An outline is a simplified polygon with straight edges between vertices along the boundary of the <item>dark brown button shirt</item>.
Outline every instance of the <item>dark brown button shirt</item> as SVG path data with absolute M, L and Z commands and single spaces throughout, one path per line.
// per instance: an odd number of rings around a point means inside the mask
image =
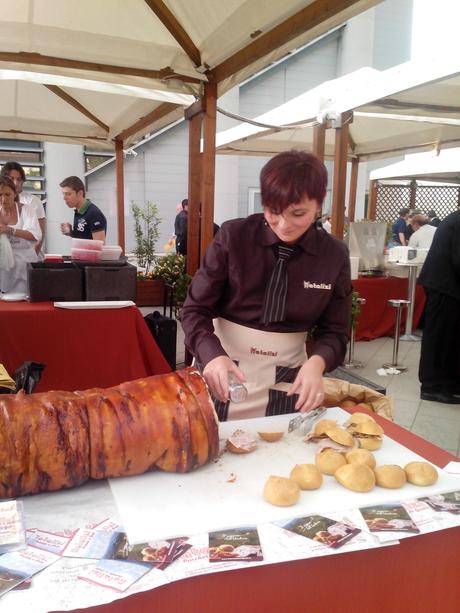
M 256 214 L 243 219 L 232 220 L 224 223 L 207 250 L 201 267 L 195 275 L 182 311 L 182 324 L 185 334 L 185 343 L 193 355 L 203 364 L 220 355 L 226 355 L 218 338 L 214 333 L 212 318 L 221 317 L 238 324 L 272 332 L 292 332 L 307 331 L 316 325 L 314 354 L 322 356 L 326 363 L 326 370 L 330 371 L 341 364 L 345 355 L 350 323 L 351 291 L 350 263 L 347 246 L 324 231 L 313 226 L 298 241 L 299 250 L 287 261 L 288 287 L 286 306 L 286 321 L 264 325 L 260 323 L 265 289 L 276 261 L 276 250 L 272 247 L 280 241 L 266 223 L 262 214 Z

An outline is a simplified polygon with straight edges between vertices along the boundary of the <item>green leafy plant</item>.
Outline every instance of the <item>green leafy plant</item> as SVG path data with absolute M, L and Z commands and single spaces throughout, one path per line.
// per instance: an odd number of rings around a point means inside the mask
M 172 253 L 157 259 L 153 271 L 153 278 L 161 279 L 167 284 L 171 286 L 173 293 L 173 302 L 175 309 L 175 314 L 176 318 L 180 319 L 180 310 L 186 298 L 188 287 L 192 279 L 191 275 L 187 274 L 186 269 L 186 257 L 180 254 Z
M 361 312 L 360 306 L 357 300 L 361 297 L 357 291 L 353 291 L 352 294 L 351 314 L 350 317 L 351 326 L 354 330 L 355 329 L 357 324 L 357 319 L 359 315 Z
M 151 270 L 154 265 L 156 259 L 155 252 L 157 242 L 159 238 L 159 227 L 161 220 L 158 214 L 158 208 L 155 203 L 148 201 L 143 207 L 132 201 L 131 208 L 134 219 L 134 227 L 136 246 L 134 252 L 136 256 L 139 267 L 143 268 L 145 272 L 138 274 L 138 278 L 151 278 Z

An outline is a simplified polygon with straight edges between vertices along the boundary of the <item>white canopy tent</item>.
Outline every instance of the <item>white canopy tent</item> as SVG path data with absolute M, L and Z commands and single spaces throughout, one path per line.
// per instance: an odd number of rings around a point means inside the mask
M 198 226 L 200 222 L 202 251 L 211 239 L 214 198 L 215 118 L 217 97 L 290 51 L 307 43 L 382 0 L 281 0 L 276 2 L 261 0 L 112 0 L 16 0 L 2 7 L 0 33 L 0 136 L 39 140 L 75 142 L 102 146 L 115 145 L 117 158 L 117 192 L 119 243 L 124 246 L 123 149 L 147 133 L 157 130 L 177 119 L 193 99 L 200 102 L 190 107 L 187 117 L 190 121 L 189 206 L 189 263 L 192 273 L 198 263 Z M 205 142 L 202 159 L 199 152 L 199 137 L 202 132 Z M 198 208 L 201 200 L 202 206 L 201 223 Z
M 352 113 L 349 129 L 348 158 L 357 158 L 361 161 L 379 158 L 393 157 L 406 151 L 419 151 L 460 145 L 460 60 L 455 58 L 446 66 L 437 62 L 420 64 L 409 62 L 382 72 L 369 68 L 364 68 L 341 78 L 326 83 L 254 119 L 258 123 L 274 127 L 266 127 L 244 124 L 217 134 L 216 142 L 217 152 L 221 154 L 244 155 L 270 155 L 292 148 L 312 149 L 315 125 L 323 122 L 329 127 L 335 127 L 334 120 L 347 112 Z M 324 155 L 327 160 L 335 157 L 335 142 L 333 130 L 326 132 Z
M 460 184 L 460 149 L 454 149 L 444 150 L 440 151 L 438 155 L 428 154 L 417 154 L 406 156 L 405 160 L 370 172 L 370 180 L 391 180 L 414 179 L 421 181 L 441 183 L 449 183 Z

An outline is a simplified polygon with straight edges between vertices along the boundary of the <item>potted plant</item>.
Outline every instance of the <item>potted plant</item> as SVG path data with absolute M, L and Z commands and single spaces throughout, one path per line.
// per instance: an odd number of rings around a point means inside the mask
M 134 251 L 137 261 L 138 268 L 137 277 L 137 295 L 136 302 L 138 306 L 149 306 L 162 304 L 164 295 L 164 282 L 160 279 L 154 279 L 153 270 L 157 256 L 155 254 L 157 242 L 159 238 L 159 227 L 161 219 L 158 214 L 158 208 L 155 203 L 148 201 L 143 207 L 134 202 L 131 205 L 134 221 L 134 229 L 136 245 Z
M 167 255 L 157 258 L 153 271 L 153 275 L 154 279 L 161 279 L 169 288 L 172 293 L 172 302 L 174 306 L 176 319 L 180 319 L 180 310 L 186 298 L 188 287 L 192 278 L 186 271 L 186 258 L 182 254 L 172 253 Z

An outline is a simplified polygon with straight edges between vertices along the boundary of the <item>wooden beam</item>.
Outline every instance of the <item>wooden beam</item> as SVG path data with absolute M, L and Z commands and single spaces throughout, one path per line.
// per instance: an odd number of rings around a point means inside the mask
M 341 127 L 335 129 L 335 146 L 334 169 L 333 181 L 331 233 L 341 240 L 343 239 L 344 225 L 345 197 L 347 160 L 348 148 L 348 138 L 349 126 L 347 113 L 341 113 Z
M 192 61 L 198 68 L 201 64 L 201 57 L 200 52 L 186 31 L 178 21 L 173 13 L 169 9 L 162 0 L 145 0 L 145 2 L 163 24 Z
M 377 190 L 378 184 L 377 180 L 370 180 L 369 185 L 368 199 L 368 203 L 367 218 L 371 220 L 375 220 L 376 218 L 377 199 L 378 189 Z
M 118 245 L 122 247 L 123 253 L 125 252 L 125 229 L 124 206 L 124 165 L 123 140 L 115 140 L 115 159 L 116 181 L 117 221 Z
M 83 136 L 71 134 L 50 133 L 42 132 L 37 132 L 14 129 L 6 129 L 0 127 L 0 133 L 4 133 L 27 136 L 34 136 L 41 137 L 42 140 L 47 137 L 54 138 L 60 138 L 68 140 L 72 139 L 76 141 L 88 141 L 90 140 L 95 142 L 99 141 L 103 144 L 107 144 L 107 138 L 89 135 Z
M 206 111 L 203 118 L 203 154 L 202 177 L 202 196 L 201 219 L 200 256 L 202 259 L 208 246 L 213 238 L 215 172 L 216 130 L 217 84 L 213 82 L 205 83 L 204 92 Z
M 75 99 L 58 86 L 43 84 L 46 88 L 78 111 L 104 130 L 105 132 L 109 133 L 109 127 L 105 124 Z
M 161 103 L 161 104 L 152 110 L 152 111 L 118 134 L 115 138 L 120 139 L 124 141 L 132 135 L 143 129 L 148 127 L 169 113 L 178 108 L 177 105 L 170 103 Z
M 324 162 L 325 142 L 326 130 L 326 126 L 323 122 L 322 124 L 315 124 L 313 128 L 313 139 L 312 148 L 313 152 L 320 160 Z
M 348 216 L 349 222 L 354 222 L 355 220 L 356 199 L 357 193 L 357 187 L 359 164 L 359 157 L 353 157 L 351 163 L 351 171 L 349 191 L 348 212 Z
M 198 114 L 204 113 L 206 109 L 205 104 L 205 100 L 202 98 L 200 98 L 191 105 L 184 110 L 184 115 L 185 119 L 189 120 L 193 117 Z
M 201 196 L 201 170 L 202 162 L 200 150 L 201 140 L 202 115 L 196 114 L 189 119 L 189 157 L 188 180 L 188 221 L 187 244 L 187 271 L 190 275 L 194 275 L 200 264 L 200 218 Z
M 411 210 L 416 208 L 416 197 L 417 183 L 415 179 L 412 179 L 410 183 L 410 202 L 409 206 Z
M 113 65 L 69 59 L 44 55 L 38 53 L 20 52 L 0 52 L 0 60 L 12 64 L 16 63 L 58 67 L 71 69 L 127 75 L 143 77 L 151 79 L 163 79 L 176 78 L 184 82 L 195 83 L 200 83 L 201 79 L 174 72 L 170 67 L 155 70 Z
M 227 78 L 261 58 L 276 50 L 281 46 L 319 25 L 323 22 L 330 19 L 341 12 L 359 2 L 359 0 L 315 0 L 299 11 L 266 33 L 260 35 L 252 42 L 217 66 L 212 70 L 215 80 L 219 82 Z

